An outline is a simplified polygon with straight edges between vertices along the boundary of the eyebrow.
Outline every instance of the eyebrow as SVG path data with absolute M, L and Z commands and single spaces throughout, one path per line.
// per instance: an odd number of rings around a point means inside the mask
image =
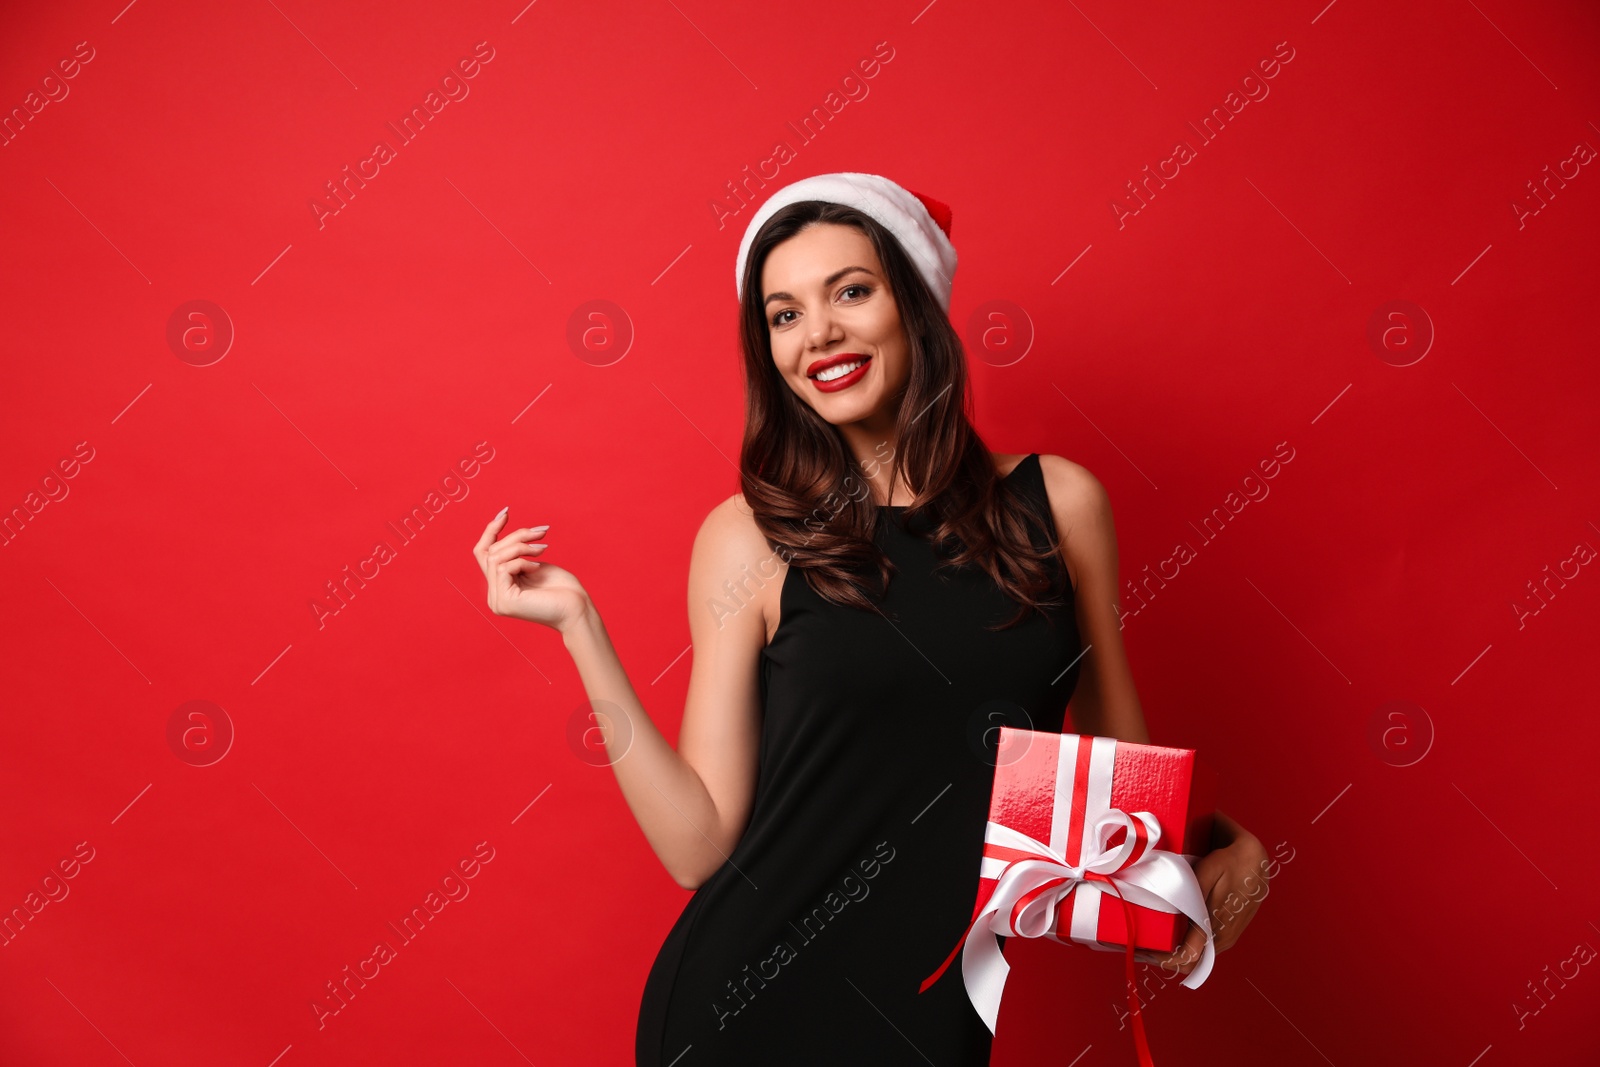
M 856 271 L 872 274 L 867 268 L 859 266 L 848 266 L 828 276 L 823 283 L 823 288 L 828 288 L 847 274 Z M 796 299 L 788 292 L 777 292 L 768 295 L 765 300 L 763 306 L 775 300 L 791 300 Z

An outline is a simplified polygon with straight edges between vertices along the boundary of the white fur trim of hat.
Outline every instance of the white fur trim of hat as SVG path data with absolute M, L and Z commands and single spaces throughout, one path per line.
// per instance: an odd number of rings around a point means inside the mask
M 947 205 L 905 188 L 882 176 L 864 173 L 842 172 L 809 177 L 784 186 L 767 199 L 751 218 L 741 242 L 736 265 L 736 292 L 741 300 L 746 260 L 755 236 L 763 224 L 782 207 L 801 201 L 815 200 L 841 204 L 858 209 L 885 227 L 900 243 L 942 307 L 948 313 L 957 253 L 949 238 L 951 211 Z

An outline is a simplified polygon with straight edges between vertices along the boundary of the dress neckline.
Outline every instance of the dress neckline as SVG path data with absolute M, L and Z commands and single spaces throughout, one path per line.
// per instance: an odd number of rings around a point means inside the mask
M 1031 453 L 1026 455 L 1009 471 L 1000 479 L 1007 482 L 1026 464 L 1035 457 L 1038 453 Z M 875 506 L 880 510 L 905 511 L 910 505 L 899 505 L 879 504 Z

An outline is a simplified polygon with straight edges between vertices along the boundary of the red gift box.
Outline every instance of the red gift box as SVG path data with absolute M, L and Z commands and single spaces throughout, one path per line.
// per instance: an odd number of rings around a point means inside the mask
M 1096 819 L 1110 808 L 1152 814 L 1162 828 L 1158 849 L 1197 857 L 1210 850 L 1216 779 L 1203 765 L 1197 768 L 1194 750 L 1137 744 L 1109 738 L 1033 731 L 1001 727 L 989 819 L 1061 850 L 1070 865 L 1082 863 L 1085 840 Z M 1119 951 L 1129 943 L 1125 912 L 1113 893 L 1082 882 L 1064 899 L 1055 927 L 1045 937 Z M 1181 914 L 1159 911 L 1135 904 L 1132 909 L 1137 921 L 1132 944 L 1137 948 L 1168 952 L 1180 946 L 1191 922 Z M 974 917 L 990 899 L 1010 851 L 1002 847 L 985 849 Z M 1116 845 L 1122 838 L 1114 834 L 1107 843 Z
M 1214 960 L 1214 942 L 1207 905 L 1191 863 L 1210 847 L 1215 779 L 1196 763 L 1194 750 L 1136 744 L 1103 737 L 1001 728 L 974 916 L 955 949 L 920 988 L 930 988 L 961 952 L 963 980 L 972 1004 L 993 1033 L 1009 967 L 999 946 L 998 937 L 1047 937 L 1125 953 L 1133 1033 L 1141 1064 L 1151 1064 L 1136 991 L 1134 949 L 1168 952 L 1180 945 L 1192 921 L 1207 935 L 1200 958 L 1181 984 L 1194 989 L 1205 981 Z

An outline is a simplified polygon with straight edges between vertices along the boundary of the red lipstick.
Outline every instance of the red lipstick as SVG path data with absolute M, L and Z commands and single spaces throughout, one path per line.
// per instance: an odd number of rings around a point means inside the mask
M 871 364 L 871 357 L 857 353 L 844 353 L 839 355 L 816 361 L 808 368 L 806 373 L 819 391 L 832 392 L 847 388 L 863 379 Z M 857 361 L 861 365 L 839 377 L 828 380 L 818 380 L 817 374 L 832 367 Z

